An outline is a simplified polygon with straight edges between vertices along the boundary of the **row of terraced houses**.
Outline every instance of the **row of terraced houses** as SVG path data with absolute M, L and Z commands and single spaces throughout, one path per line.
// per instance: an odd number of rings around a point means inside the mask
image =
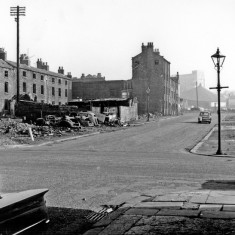
M 136 98 L 138 102 L 138 113 L 143 114 L 147 112 L 147 107 L 149 112 L 154 113 L 160 113 L 163 115 L 177 115 L 179 107 L 179 75 L 173 76 L 170 75 L 170 62 L 165 59 L 160 53 L 158 49 L 154 49 L 152 42 L 146 45 L 142 44 L 141 51 L 139 54 L 132 58 L 132 78 L 128 80 L 107 80 L 99 73 L 95 76 L 83 74 L 80 78 L 72 77 L 71 73 L 64 75 L 64 69 L 61 65 L 56 73 L 49 70 L 49 65 L 40 59 L 37 60 L 37 67 L 31 67 L 29 57 L 25 54 L 20 55 L 20 68 L 19 91 L 20 96 L 27 94 L 31 100 L 36 102 L 53 104 L 58 105 L 64 105 L 71 101 L 82 100 L 109 99 L 119 99 Z M 17 80 L 16 76 L 17 70 L 16 62 L 7 60 L 7 52 L 2 48 L 0 48 L 0 113 L 11 112 L 12 106 L 15 100 L 17 91 Z

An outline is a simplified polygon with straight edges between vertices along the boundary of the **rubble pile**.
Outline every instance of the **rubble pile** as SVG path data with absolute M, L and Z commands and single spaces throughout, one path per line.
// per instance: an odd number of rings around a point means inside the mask
M 0 121 L 0 145 L 25 144 L 31 144 L 50 140 L 54 140 L 57 138 L 70 136 L 87 134 L 97 132 L 103 133 L 106 132 L 114 131 L 127 125 L 121 125 L 123 126 L 117 124 L 113 125 L 102 124 L 92 125 L 82 125 L 74 123 L 72 126 L 66 124 L 70 123 L 70 119 L 61 119 L 60 124 L 55 125 L 55 123 L 51 122 L 46 122 L 46 124 L 40 125 L 36 123 L 32 124 L 24 123 L 22 119 L 1 118 Z M 31 130 L 31 136 L 30 136 L 30 128 Z

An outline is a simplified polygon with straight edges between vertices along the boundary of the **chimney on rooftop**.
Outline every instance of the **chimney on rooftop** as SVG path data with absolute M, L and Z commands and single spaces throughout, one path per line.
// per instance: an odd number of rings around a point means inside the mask
M 58 72 L 59 73 L 64 75 L 64 71 L 63 67 L 59 67 Z
M 49 71 L 49 66 L 46 61 L 45 64 L 41 59 L 40 57 L 40 61 L 38 58 L 37 63 L 37 68 L 42 69 Z
M 7 60 L 7 52 L 3 49 L 5 48 L 0 48 L 0 59 L 5 60 L 3 61 Z
M 71 72 L 68 72 L 67 75 L 68 78 L 72 78 Z
M 30 61 L 29 57 L 25 54 L 21 54 L 20 57 L 20 64 L 24 64 L 28 66 L 30 66 Z

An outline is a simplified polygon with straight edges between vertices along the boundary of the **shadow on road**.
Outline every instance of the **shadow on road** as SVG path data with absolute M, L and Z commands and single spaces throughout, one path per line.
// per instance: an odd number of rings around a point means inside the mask
M 34 229 L 36 231 L 30 231 L 29 235 L 30 234 L 39 235 L 69 235 L 73 234 L 80 235 L 84 233 L 86 231 L 90 229 L 92 224 L 86 218 L 87 215 L 91 212 L 90 210 L 86 210 L 67 208 L 52 207 L 48 207 L 48 213 L 50 221 L 47 227 L 48 228 L 43 228 L 39 227 Z
M 210 180 L 206 181 L 206 182 L 202 184 L 201 188 L 203 189 L 220 190 L 235 190 L 235 180 Z

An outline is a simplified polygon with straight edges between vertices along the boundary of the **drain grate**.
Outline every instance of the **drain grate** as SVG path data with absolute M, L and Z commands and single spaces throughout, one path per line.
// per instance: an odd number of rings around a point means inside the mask
M 87 219 L 92 222 L 97 222 L 106 216 L 113 211 L 114 211 L 113 208 L 109 207 L 110 208 L 103 208 L 99 211 L 98 212 L 94 212 L 94 211 L 90 213 L 86 216 L 86 220 Z

